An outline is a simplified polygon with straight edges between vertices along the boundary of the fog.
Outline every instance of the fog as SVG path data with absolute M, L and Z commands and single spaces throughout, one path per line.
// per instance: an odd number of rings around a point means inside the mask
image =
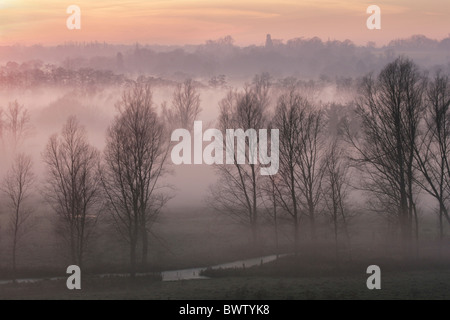
M 53 47 L 37 46 L 0 47 L 0 105 L 2 109 L 1 135 L 0 176 L 4 182 L 20 152 L 30 156 L 35 177 L 23 207 L 31 213 L 21 234 L 12 272 L 12 207 L 3 182 L 0 215 L 0 279 L 35 278 L 64 275 L 67 264 L 82 264 L 90 274 L 152 272 L 207 267 L 240 260 L 280 254 L 292 255 L 302 263 L 324 259 L 332 265 L 363 264 L 372 259 L 398 267 L 394 262 L 399 257 L 408 261 L 413 257 L 425 263 L 448 262 L 448 214 L 433 195 L 419 163 L 411 164 L 416 178 L 407 179 L 411 185 L 407 205 L 400 201 L 402 190 L 392 187 L 396 178 L 394 171 L 375 176 L 381 165 L 375 161 L 378 143 L 369 140 L 370 119 L 356 106 L 364 106 L 365 75 L 371 74 L 375 77 L 388 66 L 405 60 L 417 67 L 417 73 L 430 87 L 437 70 L 447 77 L 450 73 L 450 38 L 435 40 L 415 35 L 409 39 L 395 40 L 383 47 L 354 45 L 351 41 L 322 41 L 317 38 L 282 41 L 274 40 L 270 45 L 242 47 L 235 46 L 231 37 L 208 41 L 199 46 L 115 45 L 104 43 L 71 43 Z M 178 125 L 191 130 L 193 123 L 177 123 L 176 93 L 188 100 L 186 90 L 189 78 L 194 89 L 189 98 L 199 97 L 199 111 L 187 119 L 203 122 L 203 130 L 210 128 L 226 129 L 228 125 L 245 127 L 239 108 L 248 99 L 261 106 L 261 122 L 253 122 L 261 127 L 282 128 L 281 111 L 295 101 L 310 118 L 320 117 L 321 137 L 313 140 L 310 132 L 304 140 L 318 144 L 297 152 L 294 167 L 301 173 L 301 155 L 311 153 L 313 170 L 323 171 L 318 182 L 311 181 L 309 188 L 318 195 L 309 199 L 300 174 L 294 177 L 299 180 L 291 186 L 283 175 L 287 174 L 286 153 L 281 140 L 279 178 L 251 177 L 252 165 L 244 164 L 240 167 L 200 164 L 173 165 L 171 158 L 170 134 Z M 162 134 L 160 150 L 162 171 L 150 171 L 157 190 L 150 197 L 144 230 L 136 234 L 135 249 L 148 259 L 139 265 L 140 253 L 130 259 L 130 246 L 134 237 L 123 239 L 120 234 L 126 226 L 118 225 L 117 193 L 113 187 L 114 167 L 114 128 L 123 133 L 119 119 L 126 119 L 126 107 L 140 103 L 136 93 L 147 94 L 151 90 L 152 109 L 158 119 L 145 117 L 161 126 L 149 136 Z M 61 226 L 65 220 L 60 208 L 48 198 L 60 200 L 48 190 L 58 185 L 50 177 L 47 150 L 52 134 L 60 135 L 70 116 L 75 116 L 80 128 L 84 128 L 88 144 L 98 151 L 98 158 L 86 176 L 98 175 L 98 199 L 83 215 L 96 218 L 82 255 L 77 258 L 66 243 L 68 231 Z M 14 142 L 8 112 L 15 100 L 28 115 L 22 138 Z M 341 199 L 335 199 L 334 186 L 325 172 L 336 173 L 330 169 L 331 141 L 338 139 L 341 147 L 336 170 Z M 398 217 L 404 208 L 409 213 L 406 231 Z M 424 115 L 418 123 L 419 129 L 428 124 Z M 124 140 L 124 154 L 133 152 Z M 447 206 L 447 186 L 441 205 Z M 289 265 L 279 273 L 297 269 Z M 296 200 L 286 191 L 293 187 Z M 418 134 L 417 141 L 424 139 L 429 136 Z M 143 251 L 148 240 L 148 258 Z M 149 235 L 147 240 L 141 240 L 142 232 Z M 221 276 L 210 270 L 208 276 Z M 227 95 L 232 101 L 227 109 Z M 425 92 L 421 101 L 428 101 Z M 364 148 L 364 157 L 357 153 Z

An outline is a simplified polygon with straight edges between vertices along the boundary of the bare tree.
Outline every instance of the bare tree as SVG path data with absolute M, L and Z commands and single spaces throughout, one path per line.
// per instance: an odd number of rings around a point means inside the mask
M 316 236 L 316 220 L 318 213 L 318 209 L 322 195 L 322 183 L 324 172 L 324 164 L 323 160 L 324 152 L 324 145 L 323 132 L 325 121 L 322 111 L 311 107 L 300 123 L 298 131 L 299 137 L 299 144 L 295 156 L 297 157 L 298 169 L 294 173 L 296 177 L 295 182 L 300 193 L 303 210 L 304 214 L 308 217 L 311 231 L 311 239 L 315 240 Z
M 35 180 L 35 176 L 32 170 L 32 162 L 31 157 L 23 154 L 19 154 L 15 158 L 11 168 L 7 173 L 3 182 L 2 189 L 3 192 L 7 198 L 8 206 L 10 210 L 10 222 L 9 226 L 12 238 L 11 254 L 14 280 L 16 277 L 17 265 L 16 258 L 20 243 L 24 236 L 30 231 L 29 226 L 29 219 L 33 211 L 29 204 L 27 204 L 27 200 L 32 193 L 33 184 Z
M 11 147 L 13 152 L 20 148 L 24 141 L 30 133 L 31 126 L 30 123 L 30 117 L 28 111 L 23 107 L 25 106 L 19 104 L 17 100 L 8 104 L 8 107 L 4 113 L 4 118 L 2 131 L 4 135 L 3 137 L 6 138 Z
M 233 164 L 216 165 L 216 168 L 220 176 L 218 184 L 212 191 L 211 205 L 217 210 L 231 216 L 241 223 L 247 226 L 251 229 L 253 245 L 257 243 L 258 234 L 258 213 L 260 204 L 262 179 L 259 174 L 259 164 L 249 160 L 255 156 L 255 150 L 251 144 L 249 135 L 242 145 L 244 150 L 239 150 L 235 147 L 228 152 L 234 156 Z M 224 138 L 235 140 L 235 137 L 227 137 L 227 129 L 241 129 L 249 134 L 252 132 L 256 134 L 259 129 L 267 128 L 268 121 L 267 112 L 268 103 L 259 99 L 268 95 L 266 92 L 257 93 L 256 87 L 246 87 L 243 92 L 239 93 L 230 91 L 224 99 L 220 103 L 219 129 L 224 133 Z M 245 163 L 238 161 L 237 156 L 238 151 L 245 152 Z M 226 148 L 234 147 L 224 143 L 225 152 L 227 152 Z M 263 90 L 270 90 L 266 86 Z
M 311 238 L 315 240 L 315 222 L 322 194 L 323 162 L 324 143 L 323 132 L 325 121 L 322 111 L 315 109 L 312 104 L 294 89 L 280 96 L 272 125 L 280 130 L 280 168 L 279 172 L 280 178 L 277 187 L 280 204 L 287 213 L 292 216 L 294 223 L 294 236 L 296 247 L 298 247 L 299 230 L 299 221 L 301 214 L 309 218 Z
M 59 134 L 51 136 L 42 157 L 47 166 L 47 181 L 45 192 L 47 200 L 52 206 L 57 215 L 57 232 L 65 241 L 69 249 L 71 263 L 82 267 L 85 255 L 101 208 L 100 196 L 101 186 L 98 170 L 100 158 L 99 151 L 88 143 L 85 130 L 74 116 L 70 116 Z
M 172 108 L 170 109 L 164 108 L 165 117 L 169 124 L 176 127 L 181 128 L 191 129 L 201 110 L 200 105 L 200 95 L 197 90 L 194 81 L 191 79 L 186 79 L 183 84 L 178 84 L 174 92 L 172 102 Z
M 331 142 L 325 157 L 325 175 L 324 198 L 333 226 L 335 242 L 335 247 L 336 259 L 339 260 L 339 243 L 338 239 L 339 235 L 339 230 L 343 229 L 349 245 L 350 236 L 348 230 L 348 222 L 350 215 L 348 207 L 349 167 L 348 158 L 344 151 L 344 150 L 337 137 Z
M 275 250 L 277 258 L 279 257 L 279 218 L 281 206 L 279 205 L 277 185 L 279 176 L 278 175 L 274 175 L 265 180 L 262 187 L 263 191 L 263 195 L 262 200 L 269 219 L 269 223 L 273 225 L 274 230 L 275 242 Z
M 450 169 L 449 165 L 450 139 L 450 81 L 448 76 L 442 76 L 441 73 L 437 73 L 434 79 L 427 87 L 425 103 L 426 103 L 426 115 L 424 131 L 420 137 L 420 143 L 416 145 L 415 154 L 418 169 L 422 174 L 422 178 L 416 180 L 422 189 L 432 196 L 438 201 L 439 207 L 439 234 L 441 241 L 443 237 L 443 221 L 444 217 L 450 224 L 450 219 L 448 211 L 448 202 L 450 195 Z
M 411 238 L 413 227 L 413 221 L 415 222 L 416 240 L 418 236 L 418 222 L 415 201 L 416 192 L 415 187 L 414 151 L 416 147 L 420 120 L 423 114 L 422 99 L 424 88 L 424 79 L 412 61 L 403 58 L 399 58 L 384 68 L 376 79 L 370 76 L 365 78 L 362 85 L 360 98 L 356 110 L 361 120 L 362 137 L 347 130 L 347 136 L 354 147 L 357 154 L 354 159 L 367 177 L 365 185 L 361 188 L 370 192 L 373 198 L 377 199 L 375 210 L 390 211 L 396 218 L 397 223 L 400 227 L 402 237 L 406 240 Z
M 256 98 L 261 109 L 265 110 L 269 107 L 270 103 L 270 96 L 272 92 L 271 88 L 272 86 L 272 78 L 270 74 L 266 72 L 259 74 L 255 75 L 252 82 L 252 89 L 256 96 Z
M 158 184 L 161 177 L 164 174 L 169 142 L 163 122 L 154 109 L 152 101 L 152 92 L 150 86 L 137 82 L 132 88 L 125 92 L 117 106 L 119 113 L 108 130 L 106 147 L 104 155 L 105 164 L 102 176 L 103 185 L 107 196 L 108 206 L 114 220 L 116 228 L 124 240 L 129 244 L 130 252 L 130 276 L 135 277 L 138 256 L 137 251 L 139 240 L 142 239 L 142 263 L 144 267 L 147 262 L 148 248 L 148 235 L 149 229 L 169 197 L 160 190 L 165 186 Z
M 297 253 L 299 241 L 299 223 L 301 211 L 300 194 L 299 194 L 296 171 L 299 170 L 298 156 L 298 150 L 301 144 L 301 139 L 300 128 L 309 107 L 309 103 L 293 90 L 286 94 L 282 95 L 279 99 L 272 124 L 274 128 L 279 129 L 280 139 L 280 148 L 279 157 L 280 167 L 277 175 L 271 177 L 276 194 L 277 202 L 293 219 L 295 252 Z

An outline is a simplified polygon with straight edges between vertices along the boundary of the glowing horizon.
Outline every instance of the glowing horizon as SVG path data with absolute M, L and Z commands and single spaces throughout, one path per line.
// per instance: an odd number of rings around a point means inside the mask
M 32 44 L 51 45 L 74 41 L 78 42 L 93 41 L 128 44 L 137 42 L 151 44 L 172 45 L 195 44 L 203 43 L 209 39 L 216 39 L 230 34 L 238 45 L 263 44 L 266 34 L 271 34 L 273 39 L 287 40 L 298 37 L 308 38 L 317 36 L 323 40 L 350 40 L 357 44 L 366 44 L 369 40 L 381 45 L 397 38 L 406 38 L 418 33 L 434 39 L 442 39 L 450 34 L 450 0 L 430 0 L 425 3 L 419 0 L 404 1 L 396 0 L 377 2 L 362 0 L 330 0 L 326 1 L 298 0 L 269 1 L 263 0 L 214 0 L 177 0 L 135 1 L 101 0 L 94 1 L 82 0 L 67 1 L 55 0 L 43 0 L 38 2 L 29 0 L 0 0 L 0 45 Z M 367 16 L 366 9 L 370 4 L 377 4 L 381 7 L 382 30 L 367 30 L 366 25 Z M 73 3 L 81 8 L 81 30 L 67 30 L 66 25 L 67 15 L 66 8 Z

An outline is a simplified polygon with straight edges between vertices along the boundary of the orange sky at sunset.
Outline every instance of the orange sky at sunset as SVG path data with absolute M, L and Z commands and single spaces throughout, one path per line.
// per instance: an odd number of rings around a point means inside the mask
M 71 41 L 104 41 L 112 43 L 132 43 L 137 42 L 151 44 L 195 44 L 202 43 L 206 40 L 231 35 L 239 45 L 262 44 L 267 33 L 272 34 L 272 38 L 286 40 L 297 37 L 309 37 L 318 36 L 324 40 L 331 39 L 343 40 L 349 39 L 358 44 L 365 44 L 369 41 L 375 41 L 379 46 L 393 39 L 409 37 L 414 34 L 423 34 L 431 38 L 442 39 L 450 33 L 450 0 L 394 0 L 377 2 L 358 0 L 329 0 L 325 1 L 303 0 L 282 0 L 278 1 L 254 0 L 160 0 L 153 1 L 83 0 L 64 1 L 60 0 L 0 0 L 0 45 L 24 44 L 28 45 L 35 44 L 51 45 Z M 382 14 L 382 30 L 371 30 L 366 29 L 366 8 L 373 3 L 380 6 Z M 66 8 L 73 3 L 81 8 L 81 30 L 67 30 L 66 25 L 67 14 Z

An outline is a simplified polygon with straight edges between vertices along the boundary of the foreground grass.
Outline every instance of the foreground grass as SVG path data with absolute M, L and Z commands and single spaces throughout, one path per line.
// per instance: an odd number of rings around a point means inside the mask
M 285 300 L 294 299 L 450 299 L 450 270 L 437 270 L 382 273 L 382 290 L 367 290 L 366 285 L 366 278 L 365 270 L 361 270 L 360 274 L 340 276 L 323 276 L 302 278 L 296 277 L 229 277 L 213 279 L 170 282 L 162 282 L 149 278 L 141 278 L 133 284 L 129 279 L 111 278 L 107 279 L 91 278 L 83 278 L 81 291 L 69 291 L 65 285 L 65 281 L 45 281 L 33 284 L 9 285 L 0 285 L 0 299 L 235 299 L 239 300 L 250 299 L 281 299 Z

